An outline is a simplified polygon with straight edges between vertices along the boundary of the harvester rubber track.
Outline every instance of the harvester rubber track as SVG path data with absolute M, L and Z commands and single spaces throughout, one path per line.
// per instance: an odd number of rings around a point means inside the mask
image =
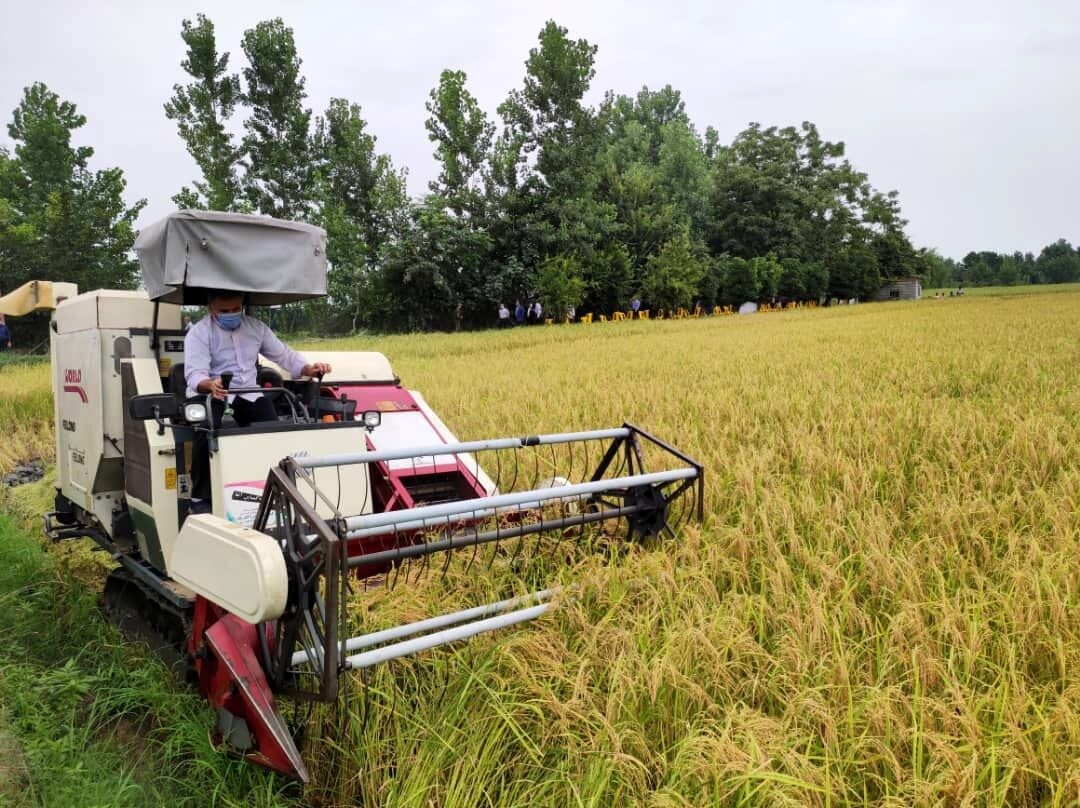
M 145 644 L 154 655 L 161 659 L 174 675 L 189 682 L 196 681 L 193 662 L 185 648 L 192 626 L 190 610 L 182 610 L 145 584 L 123 567 L 117 567 L 108 576 L 102 598 L 102 608 L 129 641 Z

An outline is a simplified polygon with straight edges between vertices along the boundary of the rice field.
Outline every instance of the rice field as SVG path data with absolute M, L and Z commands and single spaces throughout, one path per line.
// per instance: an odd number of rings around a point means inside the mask
M 1080 801 L 1080 615 L 1080 290 L 1054 294 L 982 296 L 702 319 L 521 328 L 512 331 L 339 340 L 303 346 L 383 351 L 407 386 L 418 389 L 462 440 L 636 423 L 698 458 L 706 468 L 706 520 L 685 526 L 679 541 L 629 553 L 616 562 L 585 556 L 555 575 L 580 587 L 547 617 L 523 627 L 378 668 L 365 679 L 352 677 L 340 709 L 315 713 L 302 747 L 315 780 L 303 796 L 308 805 L 582 805 L 1073 805 Z M 45 448 L 50 409 L 45 368 L 0 369 L 0 419 L 16 438 L 0 448 L 0 466 Z M 491 584 L 481 571 L 451 574 L 353 604 L 376 626 L 438 606 L 472 602 Z

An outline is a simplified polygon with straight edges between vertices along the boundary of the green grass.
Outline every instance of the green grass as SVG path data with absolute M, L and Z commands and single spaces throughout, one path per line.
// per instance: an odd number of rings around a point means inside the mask
M 15 351 L 4 351 L 0 353 L 0 371 L 7 367 L 48 364 L 49 359 L 48 354 L 28 354 Z
M 173 679 L 163 666 L 137 646 L 126 644 L 98 610 L 97 594 L 54 557 L 11 516 L 0 515 L 0 605 L 5 617 L 0 623 L 0 747 L 7 752 L 0 767 L 0 804 L 15 806 L 125 806 L 288 805 L 290 784 L 213 751 L 208 740 L 213 714 L 196 694 Z

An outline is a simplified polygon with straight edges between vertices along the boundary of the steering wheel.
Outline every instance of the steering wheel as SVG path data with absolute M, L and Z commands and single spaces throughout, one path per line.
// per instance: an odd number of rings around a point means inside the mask
M 267 367 L 261 367 L 257 370 L 256 381 L 256 386 L 262 388 L 277 388 L 279 389 L 267 391 L 264 395 L 276 404 L 281 399 L 284 382 L 282 375 L 274 369 Z

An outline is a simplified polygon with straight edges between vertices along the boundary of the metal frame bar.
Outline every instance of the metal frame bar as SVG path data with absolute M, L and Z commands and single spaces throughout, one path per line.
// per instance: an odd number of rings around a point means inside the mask
M 584 499 L 589 496 L 633 487 L 655 485 L 696 478 L 696 469 L 676 469 L 670 471 L 603 479 L 582 483 L 491 496 L 376 514 L 369 514 L 345 518 L 346 538 L 351 539 L 428 528 L 432 520 L 444 521 L 454 516 L 467 516 L 473 518 L 483 518 L 537 507 L 548 502 L 563 502 Z
M 400 449 L 378 450 L 325 456 L 316 458 L 308 457 L 294 458 L 297 465 L 304 468 L 345 465 L 421 457 L 427 457 L 501 449 L 513 449 L 541 445 L 568 443 L 577 441 L 627 437 L 631 433 L 628 427 L 610 429 L 509 438 L 455 443 L 445 443 Z
M 630 516 L 639 512 L 640 508 L 629 506 L 587 512 L 533 523 L 515 525 L 482 532 L 475 531 L 471 532 L 465 531 L 434 541 L 404 544 L 388 549 L 348 558 L 347 564 L 350 569 L 396 562 L 440 552 L 466 548 L 488 543 L 611 520 Z
M 276 623 L 272 647 L 267 643 L 263 632 L 259 633 L 264 668 L 274 687 L 297 697 L 329 701 L 336 699 L 338 688 L 339 660 L 344 651 L 338 640 L 339 627 L 345 624 L 345 595 L 347 582 L 342 572 L 345 546 L 333 529 L 300 494 L 286 469 L 275 467 L 270 470 L 254 524 L 255 529 L 280 538 L 290 574 L 289 607 L 292 611 L 291 619 L 280 618 Z M 305 690 L 297 684 L 286 688 L 287 675 L 291 666 L 292 650 L 302 639 L 304 631 L 311 637 L 313 650 L 321 641 L 321 650 L 307 655 L 312 663 L 318 688 Z M 320 594 L 320 582 L 325 582 L 325 595 Z M 309 534 L 304 528 L 305 523 L 313 533 Z
M 511 611 L 484 619 L 478 620 L 430 634 L 396 643 L 347 657 L 345 661 L 349 668 L 364 668 L 394 659 L 438 647 L 487 632 L 513 625 L 540 617 L 552 608 L 552 603 L 546 602 L 538 605 Z
M 352 652 L 376 646 L 455 625 L 475 622 L 480 619 L 509 612 L 527 604 L 535 605 L 549 601 L 559 590 L 555 589 L 546 589 L 526 595 L 440 615 L 411 623 L 358 636 L 346 640 L 343 646 L 346 652 Z M 300 651 L 293 654 L 291 661 L 294 666 L 302 665 L 310 659 L 306 653 Z

